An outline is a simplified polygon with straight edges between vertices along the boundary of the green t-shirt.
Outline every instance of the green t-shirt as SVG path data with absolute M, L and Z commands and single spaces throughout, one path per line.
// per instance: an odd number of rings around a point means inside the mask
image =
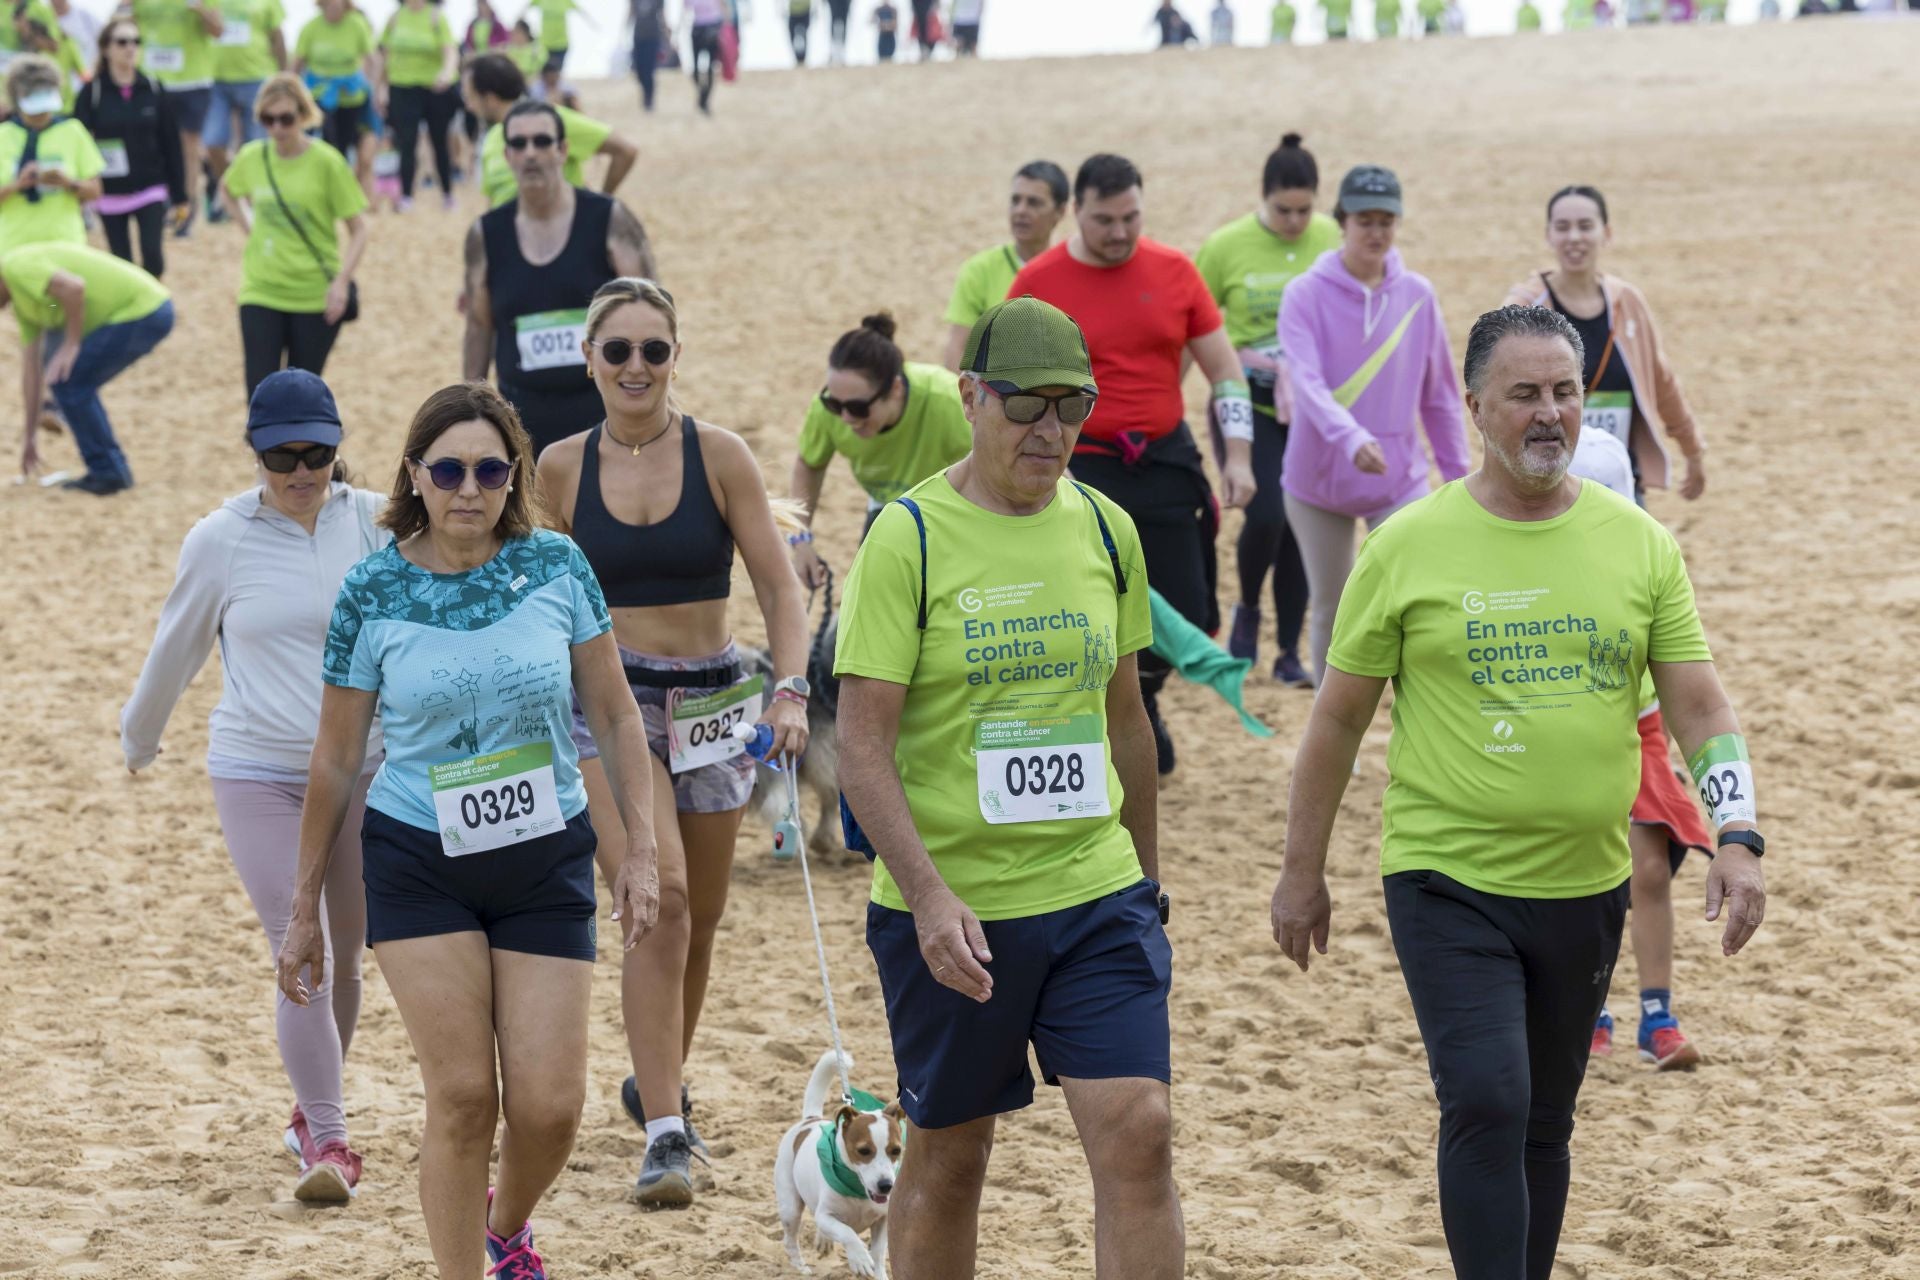
M 123 260 L 80 243 L 37 243 L 7 252 L 0 260 L 0 272 L 12 297 L 12 308 L 20 327 L 23 343 L 30 343 L 43 332 L 64 329 L 65 321 L 61 308 L 49 294 L 49 285 L 56 271 L 78 277 L 85 285 L 83 332 L 89 334 L 107 325 L 131 322 L 149 315 L 170 299 L 169 291 L 149 273 Z
M 270 153 L 270 140 L 247 143 L 234 159 L 225 179 L 234 195 L 251 203 L 254 226 L 245 249 L 238 301 L 294 314 L 323 312 L 330 282 L 340 269 L 336 224 L 367 209 L 366 197 L 349 164 L 334 147 L 314 139 L 302 154 L 291 159 Z M 287 214 L 290 208 L 314 248 L 310 249 Z M 274 196 L 275 182 L 286 205 Z
M 1570 510 L 1550 520 L 1516 523 L 1492 516 L 1457 480 L 1395 514 L 1367 538 L 1340 599 L 1328 664 L 1351 674 L 1393 678 L 1395 693 L 1383 819 L 1381 874 L 1430 868 L 1486 893 L 1529 898 L 1574 898 L 1611 890 L 1629 875 L 1628 817 L 1641 780 L 1638 720 L 1642 674 L 1649 660 L 1685 662 L 1710 659 L 1681 552 L 1672 535 L 1653 518 L 1598 482 L 1587 481 Z
M 944 317 L 947 323 L 971 327 L 987 309 L 1006 299 L 1007 292 L 1023 263 L 1014 245 L 1009 243 L 979 252 L 964 263 L 958 273 Z
M 958 495 L 942 473 L 911 491 L 926 520 L 928 626 L 916 629 L 921 585 L 920 541 L 912 515 L 898 503 L 883 508 L 855 558 L 842 606 L 834 671 L 907 685 L 895 759 L 916 828 L 944 882 L 982 920 L 1021 918 L 1075 906 L 1135 884 L 1143 876 L 1130 835 L 1120 821 L 1124 793 L 1107 745 L 1106 688 L 1120 659 L 1151 644 L 1150 601 L 1138 536 L 1130 518 L 1110 500 L 1061 479 L 1054 502 L 1036 516 L 1012 517 L 985 511 Z M 1089 499 L 1099 506 L 1115 542 L 1128 590 L 1120 595 Z M 883 861 L 878 861 L 871 900 L 897 910 L 907 909 Z
M 1445 0 L 1417 0 L 1416 8 L 1421 18 L 1424 29 L 1429 32 L 1439 32 L 1445 9 Z
M 1236 349 L 1277 350 L 1277 322 L 1283 291 L 1290 280 L 1306 272 L 1322 254 L 1341 245 L 1339 224 L 1325 214 L 1315 213 L 1302 236 L 1289 242 L 1267 229 L 1253 212 L 1218 229 L 1206 241 L 1194 261 L 1211 295 L 1223 314 L 1229 338 Z
M 1295 7 L 1283 1 L 1274 5 L 1271 12 L 1271 35 L 1274 42 L 1291 42 L 1297 18 Z
M 1563 17 L 1565 27 L 1569 30 L 1580 30 L 1593 28 L 1596 24 L 1595 7 L 1595 0 L 1568 0 Z
M 908 399 L 901 419 L 893 427 L 870 438 L 861 438 L 838 415 L 830 413 L 816 396 L 811 403 L 800 431 L 799 455 L 809 468 L 824 469 L 836 454 L 847 457 L 857 481 L 876 504 L 890 501 L 967 454 L 971 446 L 971 428 L 964 413 L 955 374 L 939 366 L 908 362 L 904 366 Z
M 264 80 L 279 71 L 272 53 L 271 37 L 286 22 L 281 0 L 220 0 L 223 31 L 216 39 L 214 78 L 220 83 L 250 83 Z
M 330 22 L 322 15 L 317 15 L 303 26 L 296 43 L 295 55 L 314 76 L 332 79 L 351 77 L 363 71 L 365 61 L 375 48 L 376 43 L 370 24 L 358 11 L 349 11 L 339 23 Z M 341 96 L 340 106 L 362 105 L 366 100 L 365 92 Z
M 1542 19 L 1539 11 L 1532 3 L 1522 3 L 1518 9 L 1516 17 L 1516 30 L 1521 31 L 1537 31 L 1541 29 Z
M 381 40 L 381 48 L 386 52 L 388 84 L 400 87 L 432 87 L 443 69 L 445 50 L 458 47 L 444 14 L 439 8 L 428 5 L 416 11 L 403 5 L 390 18 Z
M 564 124 L 568 153 L 562 175 L 568 183 L 577 187 L 587 187 L 585 164 L 596 153 L 613 132 L 610 126 L 565 107 L 556 105 L 555 109 Z M 482 141 L 481 154 L 481 186 L 491 208 L 500 206 L 517 197 L 517 181 L 507 161 L 503 125 L 496 124 L 489 128 Z
M 511 42 L 500 49 L 489 51 L 503 54 L 529 79 L 537 77 L 543 69 L 548 57 L 548 50 L 542 41 L 523 43 Z
M 1348 30 L 1351 10 L 1351 0 L 1322 0 L 1325 15 L 1325 31 L 1330 36 L 1345 36 Z
M 541 16 L 539 27 L 539 42 L 547 51 L 564 52 L 569 48 L 568 15 L 578 7 L 572 0 L 535 0 Z
M 41 186 L 38 201 L 30 201 L 24 192 L 8 196 L 0 205 L 0 254 L 20 246 L 43 242 L 85 243 L 87 238 L 81 203 L 71 191 Z M 62 117 L 41 132 L 37 146 L 37 162 L 42 171 L 57 169 L 82 182 L 100 176 L 105 163 L 88 129 L 76 119 Z M 0 123 L 0 172 L 10 182 L 20 169 L 28 139 L 28 130 L 15 120 Z
M 1375 27 L 1377 36 L 1381 38 L 1395 38 L 1399 35 L 1403 11 L 1402 0 L 1375 0 Z
M 133 15 L 143 38 L 141 67 L 148 75 L 170 89 L 185 89 L 209 86 L 214 79 L 215 39 L 183 0 L 133 0 Z

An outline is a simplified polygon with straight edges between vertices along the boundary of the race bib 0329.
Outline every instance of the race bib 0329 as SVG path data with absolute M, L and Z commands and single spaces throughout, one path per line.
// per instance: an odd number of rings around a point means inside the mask
M 531 743 L 493 753 L 429 767 L 429 778 L 445 855 L 459 857 L 520 843 L 554 832 L 566 825 L 557 798 L 551 743 Z
M 981 721 L 975 730 L 975 753 L 980 815 L 992 825 L 1107 816 L 1112 813 L 1106 775 L 1107 758 L 1104 719 L 1096 715 L 1076 715 L 1049 719 Z

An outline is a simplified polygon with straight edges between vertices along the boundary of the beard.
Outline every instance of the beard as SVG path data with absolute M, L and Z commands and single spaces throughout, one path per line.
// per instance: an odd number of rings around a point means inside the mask
M 1556 487 L 1567 477 L 1573 452 L 1567 441 L 1565 430 L 1556 423 L 1549 438 L 1543 428 L 1531 427 L 1519 450 L 1509 450 L 1494 440 L 1491 434 L 1483 433 L 1484 450 L 1524 489 L 1542 493 Z M 1549 448 L 1555 441 L 1558 449 Z

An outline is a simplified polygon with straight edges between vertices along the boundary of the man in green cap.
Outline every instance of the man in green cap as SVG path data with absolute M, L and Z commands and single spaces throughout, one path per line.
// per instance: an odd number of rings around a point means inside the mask
M 926 1280 L 974 1276 L 978 1209 L 998 1115 L 1031 1103 L 1030 1044 L 1046 1082 L 1063 1088 L 1087 1155 L 1096 1192 L 1094 1270 L 1098 1275 L 1173 1280 L 1183 1274 L 1184 1231 L 1171 1165 L 1168 906 L 1157 880 L 1155 749 L 1136 672 L 1137 653 L 1152 641 L 1148 585 L 1135 524 L 1116 503 L 1066 477 L 1074 443 L 1097 402 L 1091 359 L 1079 327 L 1060 309 L 1026 295 L 994 305 L 975 322 L 964 348 L 959 386 L 973 436 L 970 453 L 881 510 L 853 565 L 841 614 L 835 672 L 842 680 L 839 723 L 849 842 L 877 857 L 868 921 L 898 1068 L 900 1101 L 915 1129 L 888 1217 L 896 1274 Z

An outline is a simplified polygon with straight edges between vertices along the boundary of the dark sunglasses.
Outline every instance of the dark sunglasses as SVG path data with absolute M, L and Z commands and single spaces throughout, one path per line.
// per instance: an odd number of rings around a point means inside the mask
M 291 112 L 274 113 L 270 112 L 261 112 L 258 117 L 259 122 L 264 126 L 271 127 L 277 126 L 291 128 L 299 124 L 300 119 L 297 113 Z
M 508 461 L 496 458 L 487 458 L 470 467 L 456 459 L 444 458 L 430 463 L 414 458 L 415 463 L 425 469 L 436 487 L 445 491 L 454 491 L 460 488 L 470 471 L 480 487 L 489 490 L 499 489 L 506 484 L 512 473 L 513 465 Z
M 556 146 L 559 140 L 553 135 L 545 133 L 528 135 L 519 135 L 506 138 L 505 143 L 507 148 L 516 152 L 525 150 L 530 146 L 538 150 L 545 151 Z
M 983 381 L 982 385 L 1002 400 L 1005 414 L 1010 421 L 1024 426 L 1039 422 L 1050 406 L 1054 409 L 1061 424 L 1065 426 L 1079 426 L 1087 420 L 1094 408 L 1096 397 L 1085 392 L 1069 392 L 1054 397 L 1023 391 L 1012 383 Z
M 128 37 L 122 36 L 112 37 L 111 44 L 120 47 L 139 47 L 142 43 L 141 37 L 137 36 Z
M 259 451 L 258 458 L 265 469 L 276 474 L 291 474 L 299 466 L 304 464 L 309 471 L 317 472 L 333 463 L 337 454 L 337 445 L 316 444 L 300 450 L 286 445 Z
M 626 339 L 589 340 L 607 362 L 614 365 L 626 365 L 637 347 L 644 361 L 649 365 L 663 366 L 673 358 L 673 345 L 666 340 L 654 339 L 638 344 Z
M 819 394 L 819 401 L 828 411 L 836 416 L 850 415 L 855 418 L 864 420 L 870 416 L 875 406 L 891 392 L 891 386 L 886 390 L 877 392 L 865 398 L 842 400 L 834 397 L 824 388 Z

